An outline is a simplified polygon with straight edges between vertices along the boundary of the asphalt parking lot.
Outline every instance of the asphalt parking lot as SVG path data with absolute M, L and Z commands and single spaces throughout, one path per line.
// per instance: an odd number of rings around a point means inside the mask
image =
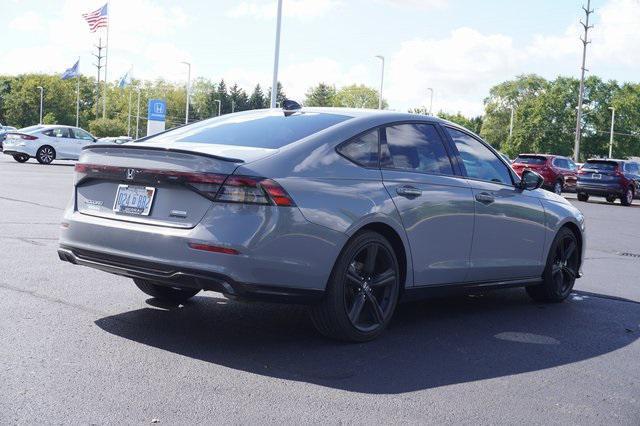
M 341 344 L 318 337 L 302 307 L 233 302 L 217 294 L 206 294 L 181 307 L 161 306 L 140 292 L 130 280 L 59 261 L 56 252 L 59 219 L 71 193 L 73 168 L 69 161 L 43 167 L 33 161 L 21 165 L 0 154 L 0 297 L 3 305 L 0 328 L 0 424 L 11 423 L 215 423 L 476 423 L 640 424 L 640 199 L 631 207 L 607 204 L 603 198 L 581 204 L 572 193 L 566 196 L 586 215 L 588 244 L 584 273 L 569 301 L 556 305 L 536 305 L 520 289 L 402 304 L 386 335 L 369 344 Z

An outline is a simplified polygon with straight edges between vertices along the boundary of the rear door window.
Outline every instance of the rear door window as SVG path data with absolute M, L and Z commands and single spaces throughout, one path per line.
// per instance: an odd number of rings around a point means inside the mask
M 535 165 L 543 165 L 547 162 L 545 157 L 535 156 L 518 156 L 514 161 L 514 163 L 526 164 Z
M 613 161 L 587 161 L 582 168 L 587 169 L 591 169 L 601 171 L 615 171 L 617 167 L 617 163 Z
M 430 124 L 416 124 L 402 124 L 386 127 L 386 146 L 388 150 L 388 158 L 383 165 L 387 168 L 434 174 L 453 175 L 452 165 L 441 138 L 435 127 Z
M 509 185 L 513 184 L 512 176 L 507 167 L 491 150 L 480 141 L 461 131 L 452 128 L 446 127 L 447 131 L 451 137 L 459 153 L 468 177 L 481 180 Z
M 341 144 L 337 149 L 340 154 L 357 164 L 366 167 L 378 167 L 379 145 L 379 133 L 377 129 L 376 130 L 370 131 Z

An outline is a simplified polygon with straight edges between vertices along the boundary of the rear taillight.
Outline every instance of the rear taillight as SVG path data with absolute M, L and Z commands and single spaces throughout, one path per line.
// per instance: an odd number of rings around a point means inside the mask
M 295 204 L 289 195 L 279 184 L 274 181 L 269 179 L 245 176 L 232 176 L 227 178 L 214 201 L 248 204 L 261 204 L 265 205 L 274 204 L 278 206 L 294 206 Z
M 7 140 L 34 140 L 38 139 L 38 137 L 30 135 L 17 133 L 8 133 L 6 137 Z

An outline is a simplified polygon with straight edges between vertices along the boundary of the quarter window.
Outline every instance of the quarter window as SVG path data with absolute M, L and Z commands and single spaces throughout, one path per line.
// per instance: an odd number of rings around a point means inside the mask
M 378 129 L 363 134 L 352 139 L 340 145 L 337 149 L 339 153 L 354 162 L 365 167 L 378 167 L 379 138 Z
M 468 177 L 481 180 L 511 185 L 513 184 L 512 177 L 504 163 L 487 147 L 483 143 L 461 131 L 446 127 L 447 131 L 453 140 L 458 150 Z
M 450 160 L 444 146 L 443 142 L 434 126 L 429 124 L 400 124 L 386 128 L 386 136 L 389 159 L 385 162 L 385 166 L 389 168 L 435 174 L 453 175 L 453 171 Z
M 69 129 L 65 128 L 56 128 L 43 132 L 43 134 L 44 134 L 51 137 L 60 138 L 68 138 L 70 137 L 69 133 Z

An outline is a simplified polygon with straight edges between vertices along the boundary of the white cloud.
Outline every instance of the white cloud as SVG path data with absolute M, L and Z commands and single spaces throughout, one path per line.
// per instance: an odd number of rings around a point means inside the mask
M 313 18 L 321 16 L 334 11 L 343 5 L 341 0 L 287 0 L 283 2 L 283 14 L 285 17 L 302 18 Z M 277 10 L 277 2 L 269 0 L 255 1 L 242 1 L 232 8 L 227 11 L 227 16 L 234 18 L 247 17 L 251 17 L 259 19 L 271 19 L 275 18 Z
M 640 0 L 611 0 L 601 8 L 596 10 L 596 15 L 599 19 L 591 33 L 592 46 L 594 60 L 601 62 L 607 62 L 611 61 L 629 66 L 637 66 L 640 55 L 640 31 L 638 27 L 640 20 Z
M 443 8 L 449 5 L 450 0 L 378 0 L 378 2 L 390 3 L 396 5 L 400 7 L 405 7 L 409 6 L 422 8 L 425 9 L 439 8 Z
M 37 31 L 42 29 L 43 24 L 43 20 L 41 16 L 34 12 L 30 11 L 16 17 L 10 21 L 7 25 L 11 29 L 22 31 Z
M 389 83 L 385 96 L 393 107 L 404 109 L 414 106 L 424 105 L 428 102 L 427 88 L 434 88 L 434 110 L 457 111 L 473 114 L 482 114 L 482 98 L 493 84 L 513 76 L 518 64 L 523 59 L 523 54 L 513 46 L 511 38 L 500 34 L 485 35 L 471 28 L 460 28 L 453 31 L 446 39 L 417 39 L 403 43 L 397 53 L 392 56 L 388 67 Z

